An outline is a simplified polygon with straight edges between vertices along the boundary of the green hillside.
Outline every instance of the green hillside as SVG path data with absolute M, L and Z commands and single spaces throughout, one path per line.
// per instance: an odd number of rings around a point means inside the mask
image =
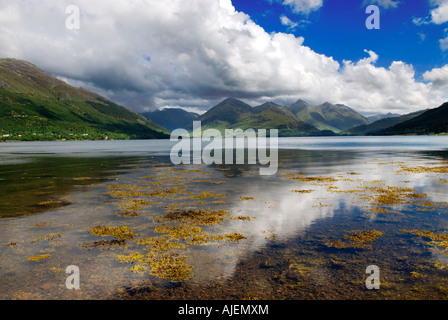
M 224 135 L 224 129 L 240 129 L 244 130 L 249 129 L 279 129 L 279 136 L 312 136 L 323 135 L 320 131 L 308 124 L 301 121 L 293 114 L 285 108 L 270 102 L 254 108 L 237 99 L 230 98 L 223 101 L 195 120 L 201 121 L 203 131 L 210 128 L 219 129 Z
M 448 103 L 444 103 L 444 104 L 437 108 L 429 110 L 418 116 L 389 128 L 382 130 L 377 133 L 379 135 L 420 135 L 443 134 L 448 133 Z
M 191 124 L 199 115 L 195 113 L 189 112 L 179 108 L 166 108 L 166 109 L 149 112 L 142 113 L 142 115 L 156 123 L 162 126 L 171 131 L 180 128 L 185 128 Z
M 365 135 L 372 135 L 380 131 L 394 126 L 398 124 L 414 118 L 420 115 L 427 110 L 422 110 L 424 111 L 420 111 L 400 116 L 381 119 L 370 124 L 366 125 L 358 126 L 345 131 L 340 134 L 345 135 L 350 135 L 354 136 Z
M 312 106 L 302 100 L 298 100 L 295 104 L 285 107 L 290 111 L 300 120 L 309 124 L 320 130 L 330 130 L 337 133 L 356 126 L 367 124 L 369 123 L 368 119 L 347 106 L 339 104 L 332 104 L 327 102 L 317 106 Z
M 51 76 L 32 64 L 27 62 L 13 59 L 0 59 L 0 139 L 5 140 L 21 140 L 25 141 L 38 140 L 136 139 L 167 138 L 168 131 L 140 115 L 110 101 L 96 94 L 80 88 L 75 88 Z
M 201 121 L 203 126 L 209 126 L 211 127 L 217 125 L 218 127 L 222 125 L 230 125 L 234 124 L 239 121 L 240 116 L 248 113 L 252 113 L 252 107 L 249 105 L 237 99 L 232 98 L 228 98 L 209 110 L 198 118 L 197 120 Z
M 234 127 L 244 129 L 251 128 L 270 129 L 270 128 L 279 130 L 279 136 L 301 136 L 320 135 L 320 131 L 314 127 L 304 122 L 297 119 L 291 112 L 280 106 L 270 103 L 257 107 L 253 108 L 251 113 L 247 113 L 241 116 L 240 117 L 238 122 L 234 124 Z

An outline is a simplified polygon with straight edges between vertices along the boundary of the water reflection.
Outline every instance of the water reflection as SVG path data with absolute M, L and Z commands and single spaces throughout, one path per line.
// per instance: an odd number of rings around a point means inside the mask
M 5 192 L 0 199 L 2 218 L 0 222 L 0 275 L 1 299 L 77 299 L 101 299 L 111 297 L 128 297 L 125 288 L 144 287 L 151 292 L 151 298 L 182 297 L 185 285 L 191 290 L 187 298 L 215 298 L 218 292 L 211 290 L 205 297 L 202 289 L 214 284 L 224 297 L 234 294 L 226 283 L 240 286 L 257 276 L 257 285 L 267 285 L 275 298 L 300 298 L 296 288 L 306 291 L 335 275 L 340 268 L 354 277 L 369 255 L 391 272 L 406 260 L 403 256 L 418 253 L 423 266 L 419 274 L 429 270 L 428 247 L 420 238 L 405 234 L 401 230 L 426 229 L 442 233 L 446 227 L 447 202 L 445 196 L 448 190 L 446 171 L 430 169 L 447 166 L 447 153 L 367 150 L 291 150 L 279 151 L 279 172 L 273 177 L 259 176 L 258 165 L 218 166 L 197 165 L 172 167 L 167 156 L 82 157 L 20 156 L 30 162 L 26 165 L 9 163 L 2 166 L 0 185 Z M 149 252 L 136 242 L 148 239 L 169 239 L 170 243 L 189 244 L 177 252 L 191 268 L 191 277 L 178 283 L 144 272 L 135 274 L 129 269 L 139 263 L 120 263 L 116 256 Z M 377 230 L 385 232 L 373 245 L 372 251 L 343 251 L 327 246 L 328 242 L 340 240 L 354 230 Z M 74 293 L 65 288 L 65 266 L 78 265 L 82 272 L 81 290 Z M 115 228 L 126 226 L 135 233 L 135 238 L 128 238 L 121 242 L 106 232 L 104 237 L 90 231 L 98 226 Z M 216 219 L 216 212 L 229 212 L 219 223 L 204 223 L 202 213 L 209 219 Z M 433 251 L 431 260 L 446 264 L 446 255 Z M 160 232 L 162 226 L 191 233 L 174 236 L 170 229 Z M 233 241 L 223 236 L 232 234 L 245 236 L 241 240 Z M 176 219 L 159 220 L 172 212 L 180 212 Z M 326 295 L 331 298 L 339 288 L 329 286 Z M 48 257 L 37 261 L 26 260 L 38 256 Z M 405 284 L 394 284 L 395 291 Z M 366 294 L 360 289 L 360 297 Z

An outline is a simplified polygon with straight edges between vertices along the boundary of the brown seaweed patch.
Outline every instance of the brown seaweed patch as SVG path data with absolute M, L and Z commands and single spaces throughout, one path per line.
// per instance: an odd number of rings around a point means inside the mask
M 37 206 L 42 207 L 52 208 L 56 208 L 66 206 L 72 204 L 71 202 L 64 200 L 47 200 L 49 201 L 44 201 L 37 203 Z
M 220 184 L 224 183 L 226 181 L 218 180 L 204 179 L 202 180 L 195 180 L 195 182 L 201 183 L 205 183 Z
M 256 217 L 251 217 L 239 215 L 240 216 L 230 217 L 229 220 L 234 220 L 247 221 L 251 221 L 251 219 L 256 219 Z
M 82 248 L 86 249 L 99 248 L 106 249 L 104 248 L 109 249 L 115 246 L 120 246 L 125 245 L 126 241 L 127 240 L 122 239 L 118 240 L 117 239 L 114 239 L 110 240 L 103 240 L 91 242 L 86 242 L 82 244 Z
M 276 240 L 276 236 L 274 232 L 277 230 L 262 230 L 264 231 L 260 231 L 264 234 L 270 233 L 270 235 L 269 236 L 265 236 L 265 239 L 270 240 Z
M 126 217 L 135 215 L 137 211 L 153 203 L 151 197 L 162 199 L 156 205 L 167 210 L 166 214 L 157 217 L 152 221 L 157 224 L 153 230 L 156 236 L 144 238 L 134 234 L 132 230 L 126 226 L 116 227 L 98 226 L 91 229 L 90 233 L 99 236 L 112 236 L 116 239 L 108 241 L 119 241 L 121 245 L 134 238 L 137 246 L 144 246 L 135 250 L 125 247 L 125 251 L 117 256 L 118 262 L 131 264 L 130 270 L 135 273 L 144 271 L 153 276 L 175 282 L 185 281 L 192 276 L 192 268 L 187 262 L 188 247 L 217 244 L 220 246 L 223 241 L 225 246 L 229 242 L 236 243 L 247 238 L 240 233 L 217 233 L 211 227 L 225 221 L 250 221 L 252 218 L 241 215 L 234 217 L 230 216 L 230 211 L 205 209 L 198 209 L 198 206 L 213 203 L 223 203 L 222 198 L 227 198 L 226 194 L 218 194 L 208 191 L 198 193 L 188 190 L 186 186 L 199 186 L 195 182 L 215 184 L 220 184 L 225 181 L 207 179 L 202 176 L 210 174 L 197 170 L 188 170 L 168 168 L 153 168 L 158 174 L 144 177 L 136 184 L 120 184 L 113 186 L 109 186 L 108 195 L 119 200 L 117 204 L 121 210 L 118 214 Z M 99 245 L 108 243 L 104 242 Z
M 122 211 L 114 213 L 119 216 L 128 218 L 129 217 L 134 217 L 139 216 L 139 213 L 138 213 L 134 211 Z
M 377 195 L 374 195 L 372 200 L 371 204 L 375 206 L 395 205 L 404 203 L 410 197 L 410 194 L 415 194 L 415 189 L 411 188 L 390 186 L 385 187 L 366 187 L 366 190 L 372 192 Z
M 213 225 L 224 221 L 229 213 L 229 211 L 219 210 L 208 210 L 199 209 L 195 210 L 174 210 L 163 216 L 158 219 L 160 221 L 170 221 L 185 222 L 202 225 Z
M 332 204 L 319 202 L 320 203 L 313 204 L 312 208 L 313 206 L 313 208 L 324 207 L 330 207 L 334 206 Z
M 36 224 L 32 227 L 37 228 L 46 228 L 51 226 L 52 224 L 52 222 L 42 222 L 44 223 Z
M 140 210 L 154 203 L 154 201 L 145 199 L 135 199 L 123 198 L 120 205 L 120 209 L 129 211 Z
M 290 180 L 294 180 L 302 182 L 315 183 L 329 183 L 336 182 L 339 180 L 331 176 L 307 176 L 304 174 L 297 173 L 295 172 L 285 171 L 281 173 L 282 180 L 283 179 Z
M 362 230 L 360 231 L 356 231 L 352 234 L 344 235 L 345 241 L 339 241 L 341 240 L 325 243 L 329 247 L 334 247 L 340 249 L 353 248 L 357 249 L 362 248 L 367 248 L 371 249 L 373 247 L 369 244 L 374 242 L 379 237 L 385 233 L 377 230 Z
M 181 197 L 180 199 L 204 199 L 212 197 L 217 198 L 225 198 L 228 196 L 224 194 L 216 194 L 212 192 L 203 192 L 196 195 L 189 196 L 185 197 Z
M 436 247 L 440 247 L 444 249 L 441 253 L 448 254 L 448 234 L 444 233 L 434 233 L 428 230 L 402 230 L 403 233 L 413 234 L 424 238 L 428 238 L 429 239 L 428 244 Z
M 26 259 L 29 261 L 38 261 L 50 258 L 52 256 L 49 254 L 44 254 L 42 255 L 33 256 Z
M 147 271 L 151 275 L 164 279 L 168 279 L 174 282 L 180 282 L 190 278 L 192 269 L 191 266 L 185 263 L 186 259 L 185 257 L 179 254 L 179 249 L 183 249 L 187 245 L 175 241 L 171 241 L 166 237 L 160 236 L 162 237 L 153 237 L 139 240 L 136 244 L 143 244 L 150 245 L 146 250 L 149 252 L 144 255 L 138 252 L 133 252 L 127 255 L 117 255 L 117 260 L 121 263 L 128 263 L 135 264 L 129 269 L 133 272 Z
M 299 193 L 303 194 L 315 192 L 314 191 L 313 189 L 309 189 L 299 190 L 295 189 L 295 190 L 290 191 L 294 193 Z
M 53 241 L 55 238 L 59 238 L 62 237 L 63 234 L 59 232 L 58 233 L 54 233 L 42 235 L 40 235 L 37 237 L 30 240 L 31 243 L 35 243 L 36 242 L 46 240 L 49 242 Z
M 447 174 L 448 172 L 448 166 L 436 166 L 432 167 L 426 166 L 422 166 L 412 167 L 404 165 L 400 165 L 401 169 L 402 172 L 409 173 L 428 173 Z
M 105 227 L 100 226 L 96 226 L 90 230 L 90 234 L 103 237 L 106 236 L 114 236 L 116 239 L 121 240 L 131 239 L 135 237 L 136 236 L 134 232 L 128 227 L 126 226 L 115 227 L 103 226 Z
M 427 276 L 428 275 L 424 275 L 415 271 L 411 271 L 410 273 L 412 278 L 417 279 L 426 278 Z

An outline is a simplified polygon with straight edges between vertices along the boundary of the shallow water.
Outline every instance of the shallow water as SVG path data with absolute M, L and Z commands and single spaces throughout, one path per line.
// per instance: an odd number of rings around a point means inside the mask
M 444 236 L 447 228 L 448 203 L 446 197 L 448 189 L 448 138 L 442 137 L 349 138 L 280 138 L 279 169 L 275 176 L 259 176 L 259 165 L 172 165 L 169 156 L 172 142 L 162 141 L 59 142 L 7 143 L 0 146 L 0 299 L 446 299 L 448 294 L 448 258 Z M 80 273 L 80 290 L 67 290 L 65 269 L 71 265 L 79 266 Z M 380 290 L 366 289 L 366 267 L 376 264 L 380 271 Z

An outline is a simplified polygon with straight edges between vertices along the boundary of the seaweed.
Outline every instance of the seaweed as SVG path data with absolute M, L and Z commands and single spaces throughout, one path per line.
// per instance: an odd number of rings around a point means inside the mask
M 340 249 L 354 248 L 355 249 L 366 248 L 370 249 L 373 247 L 369 244 L 372 243 L 377 239 L 385 233 L 377 230 L 362 230 L 360 231 L 355 231 L 350 234 L 344 235 L 345 241 L 341 241 L 339 240 L 325 243 L 328 247 L 332 247 Z

